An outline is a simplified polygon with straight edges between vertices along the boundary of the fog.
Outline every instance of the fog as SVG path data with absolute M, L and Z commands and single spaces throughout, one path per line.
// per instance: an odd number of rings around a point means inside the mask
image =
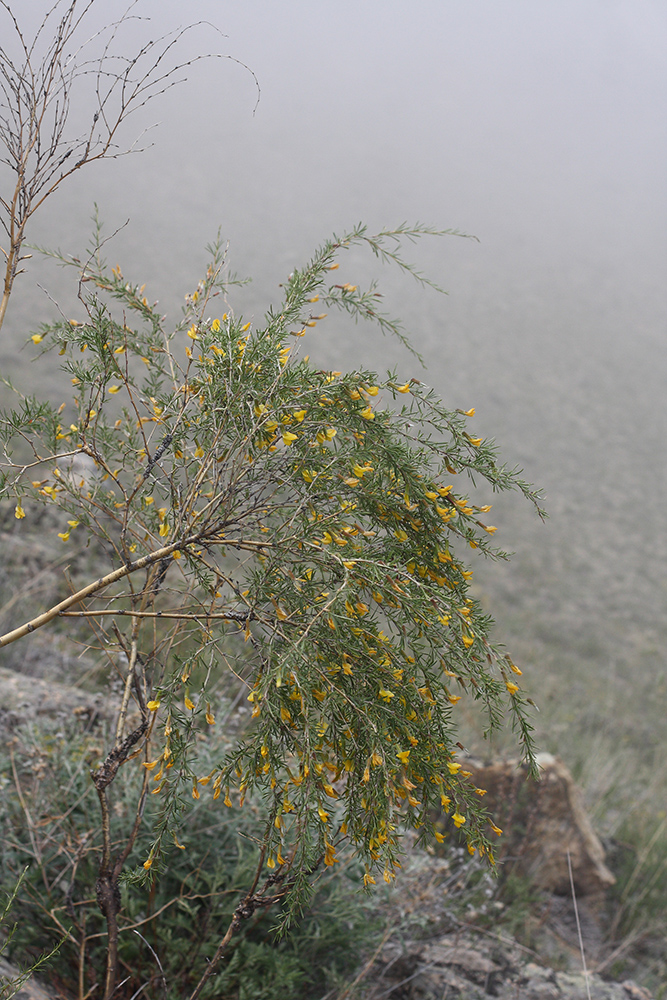
M 157 122 L 148 151 L 84 170 L 45 205 L 28 238 L 76 254 L 86 245 L 95 200 L 110 232 L 126 224 L 107 250 L 109 258 L 175 316 L 206 263 L 204 247 L 221 228 L 234 269 L 254 280 L 239 296 L 237 309 L 258 317 L 278 292 L 278 283 L 326 237 L 364 219 L 372 230 L 409 220 L 476 235 L 478 241 L 434 237 L 409 250 L 413 260 L 450 293 L 446 298 L 382 272 L 389 309 L 401 315 L 428 368 L 423 373 L 400 345 L 331 320 L 308 346 L 312 356 L 337 369 L 360 362 L 381 370 L 393 365 L 436 386 L 451 406 L 476 407 L 474 433 L 497 438 L 505 459 L 546 491 L 550 521 L 541 525 L 525 503 L 503 501 L 497 506 L 498 541 L 516 552 L 514 564 L 477 567 L 479 593 L 499 621 L 499 634 L 525 658 L 527 685 L 547 710 L 540 735 L 548 749 L 558 749 L 563 689 L 577 694 L 577 677 L 593 678 L 586 691 L 605 692 L 604 711 L 615 717 L 629 692 L 648 699 L 663 676 L 667 585 L 666 360 L 666 74 L 667 8 L 661 0 L 469 0 L 332 2 L 191 0 L 187 17 L 217 26 L 200 25 L 183 39 L 184 58 L 204 50 L 234 57 L 198 63 L 185 83 L 157 100 L 126 132 L 129 143 L 144 126 Z M 49 295 L 69 309 L 75 292 L 71 277 L 37 260 L 19 280 L 0 341 L 0 364 L 19 381 L 27 372 L 28 351 L 18 352 L 32 329 L 56 312 Z M 137 39 L 168 31 L 184 22 L 184 5 L 176 0 L 145 0 L 137 9 L 154 20 L 136 23 Z M 376 264 L 352 255 L 344 264 L 346 281 L 378 272 Z M 45 5 L 29 0 L 25 16 L 33 17 Z M 104 16 L 123 7 L 108 2 Z M 647 690 L 636 688 L 640 669 Z

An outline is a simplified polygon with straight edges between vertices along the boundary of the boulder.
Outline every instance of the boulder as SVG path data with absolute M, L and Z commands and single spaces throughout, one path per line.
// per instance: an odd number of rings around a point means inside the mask
M 513 762 L 483 764 L 471 759 L 466 760 L 465 769 L 471 772 L 473 784 L 487 790 L 484 802 L 495 822 L 503 831 L 497 854 L 506 871 L 512 870 L 527 877 L 536 888 L 559 895 L 571 896 L 568 856 L 571 864 L 575 891 L 578 897 L 600 898 L 616 880 L 606 865 L 604 849 L 584 809 L 581 794 L 566 766 L 558 758 L 542 753 L 538 758 L 541 779 L 537 782 L 529 778 L 526 767 Z

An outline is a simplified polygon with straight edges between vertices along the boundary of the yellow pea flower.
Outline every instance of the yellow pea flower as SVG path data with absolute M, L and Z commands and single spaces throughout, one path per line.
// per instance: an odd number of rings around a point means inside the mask
M 21 519 L 25 517 L 25 512 L 19 502 L 15 507 L 15 519 Z
M 452 817 L 452 820 L 457 829 L 464 825 L 466 822 L 466 816 L 462 815 L 457 812 L 455 812 Z

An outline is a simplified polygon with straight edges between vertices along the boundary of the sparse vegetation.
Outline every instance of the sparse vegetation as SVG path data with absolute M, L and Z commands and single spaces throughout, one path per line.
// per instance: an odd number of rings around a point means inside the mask
M 479 503 L 466 476 L 493 490 L 519 490 L 539 508 L 539 496 L 498 461 L 494 446 L 468 432 L 470 411 L 449 410 L 416 377 L 316 370 L 297 350 L 311 328 L 337 309 L 404 339 L 400 326 L 383 312 L 376 285 L 362 289 L 335 273 L 350 246 L 361 246 L 429 285 L 403 258 L 401 243 L 436 233 L 417 225 L 371 235 L 363 226 L 326 242 L 303 268 L 286 277 L 282 299 L 261 324 L 247 324 L 231 305 L 235 281 L 219 243 L 200 284 L 189 292 L 184 319 L 170 326 L 141 288 L 103 260 L 108 250 L 99 225 L 90 252 L 78 258 L 54 254 L 79 280 L 80 312 L 36 329 L 31 338 L 37 364 L 59 363 L 72 381 L 72 397 L 55 406 L 11 386 L 16 405 L 2 414 L 4 519 L 13 536 L 61 549 L 30 583 L 5 585 L 2 644 L 14 655 L 15 643 L 46 625 L 86 660 L 85 684 L 105 690 L 111 724 L 39 730 L 21 726 L 3 762 L 2 883 L 8 893 L 30 864 L 14 906 L 20 918 L 11 946 L 29 961 L 60 942 L 50 965 L 61 987 L 74 996 L 144 995 L 269 997 L 264 985 L 278 976 L 285 996 L 317 996 L 348 979 L 362 950 L 380 934 L 356 888 L 397 874 L 401 826 L 441 839 L 431 811 L 441 805 L 464 832 L 469 851 L 491 859 L 496 829 L 456 758 L 465 699 L 480 710 L 490 732 L 508 712 L 529 760 L 532 743 L 516 665 L 491 638 L 491 621 L 460 552 L 469 546 L 496 557 L 485 499 Z M 667 837 L 656 803 L 665 799 L 657 748 L 656 656 L 635 686 L 651 709 L 639 723 L 630 717 L 607 721 L 608 677 L 582 677 L 581 660 L 605 651 L 585 630 L 571 638 L 570 660 L 549 660 L 558 624 L 519 654 L 542 663 L 532 687 L 544 693 L 551 727 L 548 749 L 559 752 L 561 732 L 569 733 L 570 763 L 588 788 L 601 831 L 616 841 L 618 888 L 609 934 L 608 970 L 644 967 L 659 998 L 665 963 L 654 943 L 662 936 Z M 56 3 L 38 31 L 38 43 L 57 19 L 56 39 L 42 61 L 1 0 L 18 33 L 19 57 L 0 51 L 7 115 L 0 130 L 15 185 L 1 203 L 8 245 L 0 326 L 21 264 L 26 228 L 35 211 L 67 176 L 95 158 L 118 155 L 115 134 L 133 106 L 170 85 L 174 71 L 159 68 L 175 37 L 153 44 L 118 74 L 97 58 L 61 72 L 67 45 L 91 4 Z M 67 139 L 69 94 L 91 69 L 102 89 L 88 129 Z M 505 885 L 503 922 L 514 930 L 532 903 L 526 886 Z M 489 886 L 473 865 L 464 880 L 472 904 Z M 513 594 L 502 614 L 522 632 Z M 282 940 L 268 932 L 277 925 L 292 932 Z

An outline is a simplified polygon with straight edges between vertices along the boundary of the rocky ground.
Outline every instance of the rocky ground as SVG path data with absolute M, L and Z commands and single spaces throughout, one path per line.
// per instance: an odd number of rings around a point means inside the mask
M 565 897 L 544 897 L 544 909 L 537 948 L 528 948 L 506 931 L 502 903 L 496 902 L 469 909 L 467 917 L 461 915 L 459 899 L 469 888 L 461 883 L 470 877 L 461 853 L 459 866 L 450 859 L 438 859 L 416 850 L 410 857 L 399 886 L 386 903 L 400 919 L 400 929 L 389 936 L 360 972 L 357 987 L 363 1000 L 482 1000 L 493 997 L 497 1000 L 652 1000 L 651 993 L 630 979 L 612 983 L 592 969 L 583 971 L 573 903 Z M 584 904 L 579 913 L 583 936 L 599 934 L 597 920 Z M 477 885 L 476 898 L 486 895 Z M 489 884 L 486 891 L 491 894 L 494 888 Z
M 606 976 L 612 967 L 613 947 L 605 943 L 606 915 L 605 897 L 614 880 L 601 845 L 586 816 L 573 781 L 559 760 L 544 758 L 540 787 L 526 793 L 525 777 L 516 766 L 467 762 L 478 784 L 487 789 L 491 811 L 504 830 L 502 856 L 526 890 L 526 899 L 504 899 L 495 880 L 462 850 L 449 850 L 443 858 L 412 848 L 397 888 L 376 893 L 388 929 L 379 947 L 369 955 L 351 984 L 331 1000 L 485 1000 L 652 1000 L 649 991 L 631 980 L 611 981 Z M 104 700 L 93 692 L 94 664 L 87 662 L 85 646 L 77 658 L 55 633 L 9 648 L 0 668 L 0 739 L 11 738 L 12 729 L 26 719 L 82 717 L 91 726 L 105 711 Z M 24 552 L 13 532 L 0 532 L 7 561 L 5 577 L 0 586 L 0 618 L 21 618 L 20 605 L 25 593 L 16 588 L 12 569 L 25 570 L 26 557 L 31 559 L 31 587 L 43 600 L 54 599 L 62 586 L 62 567 L 47 546 Z M 35 976 L 23 983 L 14 995 L 20 1000 L 58 1000 Z M 0 958 L 0 981 L 14 978 L 18 971 Z M 588 972 L 584 971 L 578 923 Z M 281 1000 L 278 984 L 274 1000 Z M 83 551 L 76 558 L 89 559 Z

